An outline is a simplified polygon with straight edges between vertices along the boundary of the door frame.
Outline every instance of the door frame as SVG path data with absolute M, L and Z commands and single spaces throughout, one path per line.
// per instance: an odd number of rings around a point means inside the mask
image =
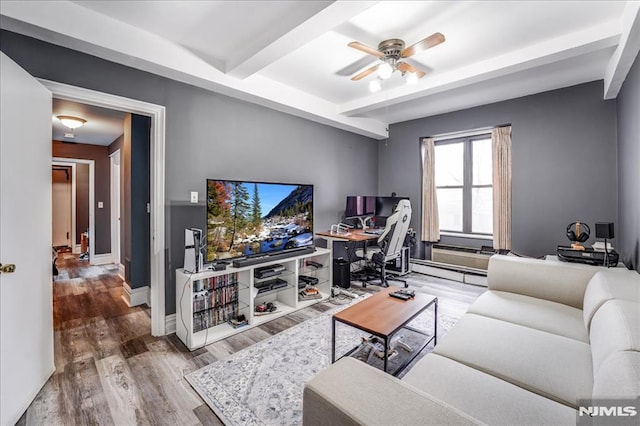
M 148 116 L 151 118 L 150 137 L 151 141 L 150 176 L 151 189 L 150 196 L 150 247 L 150 294 L 151 316 L 151 335 L 156 336 L 166 335 L 165 300 L 165 193 L 165 127 L 166 107 L 146 102 L 43 79 L 37 80 L 53 93 L 53 98 L 73 101 L 106 108 Z
M 121 208 L 120 198 L 121 196 L 121 171 L 120 167 L 121 161 L 121 150 L 119 149 L 109 155 L 110 161 L 110 184 L 111 206 L 110 218 L 111 224 L 111 252 L 114 263 L 116 263 L 122 276 L 120 277 L 124 279 L 124 271 L 120 271 L 122 264 L 122 254 L 120 249 L 121 245 L 121 230 L 120 226 Z
M 53 157 L 52 164 L 63 165 L 71 165 L 73 169 L 72 182 L 72 240 L 75 248 L 76 228 L 76 187 L 77 183 L 76 178 L 76 164 L 87 164 L 89 167 L 89 227 L 89 265 L 101 264 L 95 261 L 95 180 L 95 160 L 60 157 Z
M 52 160 L 52 166 L 70 167 L 71 169 L 71 224 L 70 241 L 71 245 L 72 253 L 77 254 L 76 251 L 77 250 L 75 240 L 76 242 L 76 202 L 77 204 L 76 195 L 76 162 L 67 162 Z

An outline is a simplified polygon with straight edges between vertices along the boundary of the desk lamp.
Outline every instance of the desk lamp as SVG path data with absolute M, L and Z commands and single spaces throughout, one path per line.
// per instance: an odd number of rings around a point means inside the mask
M 605 253 L 604 266 L 610 267 L 608 246 L 607 239 L 614 239 L 614 223 L 596 223 L 596 238 L 604 238 Z

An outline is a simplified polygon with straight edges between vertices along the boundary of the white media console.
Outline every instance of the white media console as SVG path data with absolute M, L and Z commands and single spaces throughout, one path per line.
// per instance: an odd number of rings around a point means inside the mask
M 285 259 L 270 261 L 254 265 L 241 267 L 229 267 L 221 272 L 208 269 L 198 273 L 189 273 L 181 269 L 176 270 L 176 334 L 189 349 L 193 350 L 319 302 L 328 298 L 331 292 L 332 272 L 332 261 L 330 249 L 316 248 L 315 252 Z M 320 292 L 321 299 L 304 300 L 299 294 L 298 283 L 300 274 L 318 279 L 314 285 Z M 283 265 L 284 269 L 279 275 L 256 279 L 254 275 L 256 269 L 275 264 Z M 261 283 L 275 278 L 280 278 L 282 287 L 267 291 L 258 292 Z M 243 314 L 247 321 L 246 325 L 235 328 L 228 319 Z M 277 309 L 272 312 L 255 312 L 255 306 L 271 303 Z M 309 265 L 309 261 L 319 263 L 320 267 Z

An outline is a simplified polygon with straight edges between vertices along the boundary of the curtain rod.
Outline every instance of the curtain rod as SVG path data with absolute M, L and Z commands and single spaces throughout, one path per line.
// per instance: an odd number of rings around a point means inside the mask
M 475 129 L 470 130 L 460 131 L 445 133 L 429 136 L 425 136 L 420 139 L 433 138 L 434 140 L 451 139 L 455 138 L 464 137 L 474 136 L 487 133 L 493 129 L 503 127 L 509 126 L 512 124 L 503 124 L 494 126 Z

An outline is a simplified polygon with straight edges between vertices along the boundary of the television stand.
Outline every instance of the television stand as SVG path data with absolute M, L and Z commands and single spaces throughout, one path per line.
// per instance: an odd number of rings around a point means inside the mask
M 290 256 L 283 260 L 273 256 L 268 259 L 261 258 L 260 265 L 230 266 L 223 270 L 207 270 L 197 273 L 189 273 L 180 268 L 176 272 L 176 334 L 189 350 L 193 350 L 322 301 L 331 297 L 332 270 L 332 261 L 330 249 L 318 248 L 314 251 L 305 249 L 286 253 Z M 274 276 L 256 276 L 256 269 L 263 267 L 278 267 L 277 282 L 273 282 Z M 299 293 L 308 286 L 316 288 L 317 292 L 311 297 Z M 308 279 L 312 279 L 312 284 L 308 284 Z

